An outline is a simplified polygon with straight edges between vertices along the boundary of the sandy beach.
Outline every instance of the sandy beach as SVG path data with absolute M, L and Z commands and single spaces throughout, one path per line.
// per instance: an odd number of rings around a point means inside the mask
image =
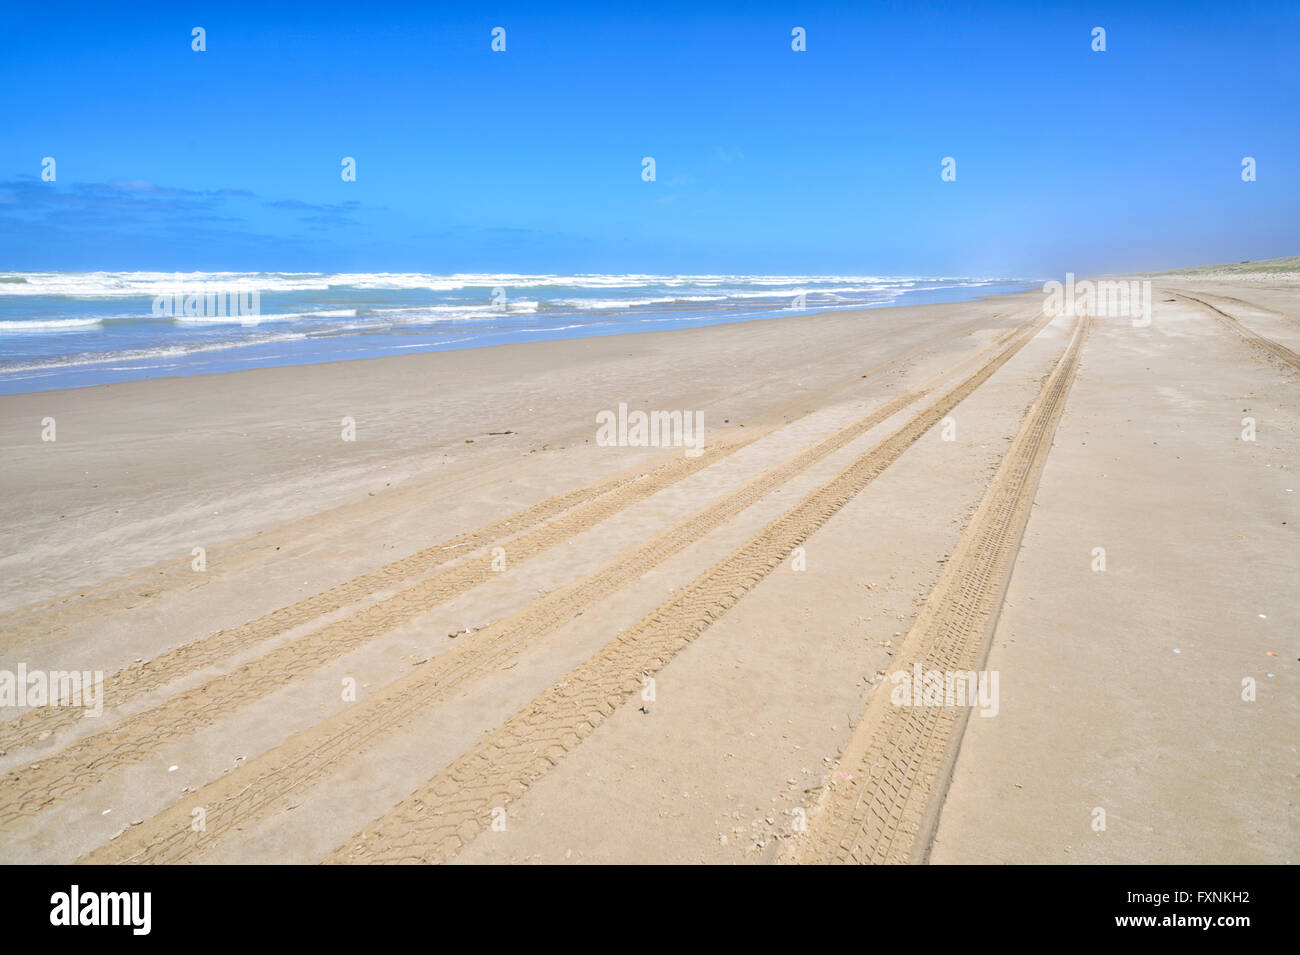
M 102 713 L 49 704 L 0 708 L 0 862 L 261 863 L 1295 862 L 1300 608 L 1300 277 L 1295 270 L 1154 274 L 1150 325 L 1097 311 L 1045 316 L 1040 290 L 961 303 L 835 312 L 704 327 L 120 383 L 1 397 L 0 670 L 102 672 Z M 978 672 L 987 707 L 898 705 L 896 673 Z M 703 421 L 701 447 L 641 446 L 633 429 L 611 444 L 598 422 L 621 409 Z

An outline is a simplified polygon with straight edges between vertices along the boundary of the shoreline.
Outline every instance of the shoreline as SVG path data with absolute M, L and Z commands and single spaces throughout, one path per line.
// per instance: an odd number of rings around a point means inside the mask
M 1034 285 L 1021 280 L 973 280 L 970 284 L 891 290 L 889 301 L 839 304 L 811 302 L 802 308 L 739 299 L 711 307 L 678 306 L 675 311 L 638 307 L 613 310 L 592 309 L 571 314 L 564 312 L 525 312 L 513 320 L 541 323 L 547 320 L 563 323 L 552 327 L 513 329 L 496 324 L 503 316 L 484 316 L 460 323 L 443 323 L 424 328 L 346 326 L 337 331 L 279 322 L 276 315 L 263 315 L 249 326 L 263 337 L 186 345 L 157 342 L 147 351 L 87 353 L 85 360 L 21 365 L 9 371 L 0 366 L 0 397 L 157 378 L 189 378 L 240 371 L 247 368 L 324 364 L 417 353 L 459 352 L 503 345 L 577 339 L 808 317 L 813 315 L 964 302 L 1028 291 Z M 175 326 L 176 341 L 185 343 L 184 335 L 237 327 L 238 322 L 205 326 Z M 43 342 L 27 332 L 9 335 L 9 341 L 36 347 Z M 331 305 L 349 304 L 340 298 Z
M 963 303 L 831 312 L 617 335 L 583 337 L 311 364 L 275 366 L 199 376 L 156 378 L 0 396 L 0 447 L 6 455 L 6 498 L 0 516 L 14 531 L 0 569 L 13 568 L 15 552 L 75 553 L 79 542 L 120 539 L 122 524 L 148 527 L 147 541 L 163 526 L 175 549 L 189 537 L 186 526 L 197 520 L 196 539 L 229 540 L 229 515 L 239 501 L 238 524 L 246 531 L 275 521 L 275 503 L 297 516 L 353 496 L 382 469 L 409 477 L 435 469 L 474 467 L 560 446 L 595 445 L 598 413 L 627 401 L 633 408 L 702 410 L 709 435 L 788 402 L 799 393 L 817 393 L 825 384 L 802 368 L 847 381 L 854 356 L 881 356 L 962 320 L 965 314 L 989 316 L 1027 308 L 1022 293 Z M 152 508 L 137 508 L 137 498 L 162 491 L 169 497 L 165 519 Z M 85 464 L 71 471 L 49 464 L 75 449 Z M 340 441 L 343 418 L 356 421 L 356 441 Z M 56 421 L 55 442 L 40 441 L 45 419 Z M 155 472 L 141 475 L 133 459 L 147 454 Z M 649 449 L 616 448 L 613 455 L 635 459 Z M 195 498 L 216 502 L 206 520 Z M 30 538 L 17 529 L 34 523 L 42 529 Z M 108 562 L 116 571 L 131 565 L 115 558 Z M 791 362 L 791 343 L 806 356 Z M 120 544 L 128 552 L 145 545 Z

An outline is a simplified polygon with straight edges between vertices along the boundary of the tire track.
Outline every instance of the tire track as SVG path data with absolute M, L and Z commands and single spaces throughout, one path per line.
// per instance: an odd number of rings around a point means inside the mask
M 140 601 L 139 589 L 172 586 L 178 591 L 211 584 L 212 575 L 194 575 L 189 555 L 80 590 L 77 598 L 67 595 L 0 614 L 0 647 L 11 647 L 26 639 L 43 637 L 67 627 L 70 621 L 134 608 Z M 315 514 L 211 552 L 209 560 L 223 570 L 242 567 L 272 551 L 270 541 L 292 540 L 364 520 L 372 520 L 376 511 L 383 514 L 401 510 L 408 501 L 429 496 L 444 487 L 441 482 L 388 491 L 378 500 L 343 505 L 324 514 Z M 515 533 L 642 476 L 648 471 L 645 465 L 637 465 L 602 480 L 535 504 L 493 524 Z M 398 578 L 422 572 L 421 567 L 410 567 L 408 562 L 422 561 L 443 549 L 471 546 L 465 539 L 478 532 L 469 532 L 400 559 L 372 573 Z M 716 443 L 725 444 L 733 441 L 741 429 L 731 429 L 719 436 Z M 304 600 L 316 600 L 354 584 L 352 580 Z M 422 567 L 426 572 L 458 555 Z M 667 453 L 650 471 L 670 463 Z
M 198 684 L 175 693 L 155 706 L 126 716 L 111 725 L 6 774 L 0 781 L 0 828 L 92 785 L 110 772 L 143 759 L 162 746 L 191 735 L 430 610 L 464 594 L 497 576 L 490 554 L 478 553 L 418 583 L 322 626 Z M 443 563 L 453 558 L 429 550 L 342 585 L 357 597 L 334 593 L 321 600 L 309 599 L 254 622 L 162 656 L 152 665 L 128 669 L 105 681 L 105 700 L 116 705 L 129 696 L 140 696 L 200 666 L 215 664 L 241 649 L 367 596 L 372 588 L 391 586 L 403 566 L 418 566 L 425 561 Z M 500 524 L 467 535 L 480 552 L 485 544 L 498 540 L 506 549 L 510 566 L 519 566 L 725 456 L 732 448 L 715 447 L 713 454 L 678 460 L 567 511 L 525 534 L 506 540 L 489 536 Z M 82 711 L 71 706 L 34 709 L 5 725 L 2 745 L 31 744 L 49 729 L 81 721 Z M 745 446 L 763 435 L 756 429 L 739 444 Z
M 104 701 L 118 707 L 149 694 L 204 668 L 218 666 L 245 651 L 315 619 L 353 605 L 416 577 L 424 577 L 452 562 L 492 544 L 505 545 L 511 567 L 544 552 L 630 506 L 752 444 L 780 428 L 807 415 L 807 411 L 792 412 L 793 402 L 752 427 L 730 430 L 698 456 L 689 459 L 677 454 L 648 473 L 629 469 L 604 480 L 543 501 L 502 520 L 428 548 L 248 622 L 176 648 L 150 660 L 115 673 L 104 681 Z M 455 568 L 404 592 L 412 617 L 482 584 L 496 574 L 485 557 L 472 567 Z M 0 752 L 29 745 L 80 722 L 81 712 L 71 707 L 43 707 L 0 723 Z M 906 362 L 951 333 L 944 332 L 872 367 L 867 376 Z M 346 640 L 335 645 L 339 651 L 320 663 L 353 649 L 358 644 Z M 289 646 L 302 648 L 321 641 L 309 635 Z M 198 689 L 217 688 L 222 678 L 216 678 Z M 266 656 L 247 665 L 266 666 Z M 386 607 L 399 607 L 397 594 Z M 367 620 L 385 615 L 376 610 Z M 981 319 L 961 328 L 973 328 Z M 805 395 L 797 403 L 809 403 Z M 528 537 L 531 528 L 541 528 Z
M 876 688 L 841 757 L 822 790 L 805 832 L 789 844 L 783 861 L 810 863 L 916 863 L 925 861 L 970 711 L 970 706 L 893 705 L 887 676 Z M 936 671 L 945 674 L 981 670 L 985 661 L 1038 484 L 1086 338 L 1089 318 L 1078 320 L 1070 342 L 1028 413 L 948 564 L 891 665 L 889 674 Z
M 355 614 L 370 623 L 399 622 L 463 593 L 496 576 L 488 556 L 460 564 L 430 578 L 435 571 L 496 543 L 507 548 L 511 566 L 544 552 L 635 503 L 763 437 L 766 429 L 756 428 L 736 441 L 714 446 L 695 458 L 678 457 L 647 474 L 629 472 L 549 499 L 502 520 L 428 548 L 246 623 L 185 645 L 117 673 L 103 681 L 106 704 L 120 706 L 201 669 L 222 664 L 238 654 L 304 624 L 420 577 L 429 578 Z M 44 735 L 80 722 L 81 711 L 68 707 L 43 707 L 0 724 L 0 750 L 33 744 Z M 321 630 L 274 650 L 244 666 L 263 666 L 285 652 L 296 652 L 326 636 Z M 230 673 L 189 692 L 215 690 Z M 391 614 L 402 607 L 410 612 L 405 618 Z M 342 653 L 353 648 L 355 644 L 336 644 Z
M 1210 303 L 1183 292 L 1170 293 L 1197 303 L 1212 311 L 1218 320 L 1258 349 L 1290 366 L 1293 370 L 1300 371 L 1300 354 L 1281 344 L 1262 336 L 1248 328 L 1231 315 Z
M 277 540 L 282 547 L 286 541 L 302 540 L 313 534 L 373 519 L 376 512 L 385 513 L 400 510 L 408 501 L 437 494 L 443 487 L 442 482 L 422 482 L 417 485 L 387 491 L 376 500 L 357 501 L 304 517 L 221 547 L 209 550 L 209 559 L 214 565 L 206 575 L 195 575 L 189 554 L 77 590 L 77 594 L 67 594 L 23 607 L 15 608 L 0 615 L 0 649 L 8 649 L 27 639 L 43 638 L 66 629 L 70 623 L 90 617 L 133 609 L 142 599 L 141 589 L 183 591 L 209 585 L 214 579 L 213 571 L 241 567 L 274 554 Z
M 657 673 L 680 651 L 697 638 L 912 445 L 1007 362 L 1050 319 L 1042 319 L 976 371 L 870 449 L 731 554 L 547 690 L 387 813 L 325 857 L 327 863 L 444 862 L 489 825 L 491 812 L 516 799 L 639 689 L 643 677 Z
M 515 656 L 525 644 L 559 628 L 579 612 L 708 534 L 789 480 L 923 397 L 931 386 L 897 397 L 861 418 L 615 558 L 600 569 L 541 598 L 505 620 L 492 625 L 427 662 L 365 701 L 297 736 L 144 823 L 88 856 L 87 862 L 182 862 L 232 829 L 271 811 L 293 792 L 313 784 L 344 759 L 378 737 L 390 733 L 479 674 L 494 669 Z M 189 829 L 191 806 L 205 807 L 207 830 L 198 838 Z M 997 356 L 1001 361 L 1035 334 L 1045 319 L 1018 330 L 1017 343 Z M 987 351 L 957 363 L 956 369 L 986 355 Z
M 0 649 L 10 647 L 27 638 L 43 637 L 66 627 L 69 621 L 130 608 L 140 600 L 139 589 L 172 586 L 182 590 L 207 585 L 213 579 L 211 573 L 196 580 L 190 567 L 191 559 L 188 555 L 79 589 L 76 594 L 68 594 L 0 613 Z M 219 567 L 241 566 L 263 555 L 272 547 L 267 541 L 299 538 L 354 521 L 370 520 L 375 512 L 393 512 L 410 500 L 426 496 L 444 486 L 442 480 L 389 491 L 376 501 L 365 500 L 341 505 L 322 514 L 313 514 L 210 552 Z M 867 370 L 869 376 L 893 363 L 903 361 L 946 337 L 960 337 L 987 323 L 983 317 L 937 334 Z M 766 414 L 758 424 L 773 421 L 804 403 L 844 388 L 846 381 L 814 390 Z M 642 464 L 582 490 L 600 494 L 608 481 L 638 477 L 648 469 Z M 715 441 L 727 441 L 742 430 L 735 428 L 719 433 Z
M 0 613 L 0 649 L 8 649 L 27 639 L 44 637 L 67 628 L 69 621 L 130 609 L 140 601 L 140 588 L 193 589 L 213 581 L 211 573 L 195 581 L 188 555 L 110 580 L 77 589 L 77 594 L 68 594 Z M 398 509 L 407 501 L 425 496 L 444 487 L 441 481 L 391 490 L 375 501 L 365 500 L 339 506 L 321 514 L 310 515 L 212 551 L 220 568 L 239 567 L 273 553 L 270 541 L 300 538 L 353 522 L 371 519 L 376 511 L 387 513 Z M 756 424 L 761 426 L 787 416 L 786 424 L 804 415 L 806 405 L 845 390 L 863 377 L 872 377 L 891 366 L 905 362 L 946 339 L 959 339 L 987 326 L 1000 316 L 981 317 L 940 332 L 869 367 L 864 375 L 812 390 L 764 414 Z M 609 482 L 636 478 L 647 470 L 643 464 L 583 489 L 591 496 L 608 489 Z M 714 442 L 725 443 L 743 431 L 737 426 L 719 433 Z M 1002 331 L 1000 338 L 1015 332 L 1015 327 Z M 817 363 L 811 361 L 793 367 L 808 368 Z M 506 520 L 523 520 L 523 511 Z M 456 546 L 455 539 L 443 546 Z
M 1297 320 L 1297 316 L 1274 308 L 1236 297 L 1205 292 L 1198 289 L 1196 295 L 1228 303 L 1232 306 L 1237 306 L 1278 316 L 1293 322 Z

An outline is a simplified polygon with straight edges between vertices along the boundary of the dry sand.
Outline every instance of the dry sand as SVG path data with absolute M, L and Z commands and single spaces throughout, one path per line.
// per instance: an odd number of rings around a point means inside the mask
M 1038 292 L 958 305 L 881 309 L 684 330 L 146 382 L 0 398 L 4 542 L 0 668 L 103 670 L 106 705 L 99 719 L 65 707 L 6 708 L 0 723 L 0 861 L 270 862 L 1294 861 L 1300 551 L 1296 550 L 1300 289 L 1290 275 L 1157 276 L 1152 326 L 1104 316 L 1043 318 Z M 999 673 L 998 715 L 890 704 L 891 670 L 935 660 Z M 623 402 L 633 409 L 703 412 L 706 451 L 598 446 L 596 415 Z M 57 441 L 41 441 L 43 418 L 56 418 Z M 1241 440 L 1245 417 L 1255 418 L 1256 441 Z

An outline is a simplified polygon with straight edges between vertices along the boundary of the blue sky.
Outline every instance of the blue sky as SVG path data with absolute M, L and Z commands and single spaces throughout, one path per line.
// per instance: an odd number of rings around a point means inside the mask
M 1300 254 L 1300 3 L 1008 4 L 557 4 L 296 4 L 288 11 L 226 3 L 141 7 L 10 4 L 0 36 L 0 87 L 5 96 L 0 144 L 0 270 L 58 269 L 396 271 L 870 273 L 1033 276 L 1160 267 Z M 1258 181 L 1241 182 L 1243 156 L 1257 159 Z M 1089 48 L 1095 25 L 1107 29 L 1106 53 Z M 506 28 L 506 53 L 489 49 L 494 26 Z M 357 182 L 339 177 L 344 156 L 357 159 Z M 807 52 L 790 50 L 795 25 L 807 30 Z M 939 179 L 944 156 L 957 160 L 956 182 Z M 194 26 L 206 29 L 207 52 L 190 50 Z M 656 182 L 640 178 L 644 155 L 656 158 Z M 39 178 L 46 155 L 56 159 L 57 181 Z

